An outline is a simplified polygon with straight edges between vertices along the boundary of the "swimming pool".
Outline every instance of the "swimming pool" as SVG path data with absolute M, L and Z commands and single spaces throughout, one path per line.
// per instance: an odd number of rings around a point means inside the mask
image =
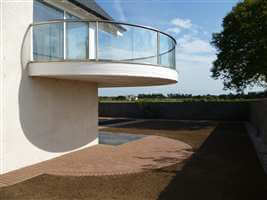
M 99 132 L 99 144 L 117 145 L 123 144 L 136 140 L 140 139 L 145 137 L 145 135 L 138 135 L 122 133 L 118 133 L 104 132 L 100 131 L 102 132 Z

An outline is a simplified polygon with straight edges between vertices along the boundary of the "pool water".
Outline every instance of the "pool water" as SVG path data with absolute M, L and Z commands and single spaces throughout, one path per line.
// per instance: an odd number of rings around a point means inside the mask
M 124 144 L 129 142 L 144 138 L 146 136 L 144 135 L 138 135 L 122 133 L 114 133 L 116 134 L 109 132 L 99 132 L 99 144 L 116 145 Z

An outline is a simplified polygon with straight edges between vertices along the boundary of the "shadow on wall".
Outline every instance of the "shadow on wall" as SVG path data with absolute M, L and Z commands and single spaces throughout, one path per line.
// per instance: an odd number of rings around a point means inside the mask
M 19 112 L 21 125 L 24 133 L 27 138 L 32 144 L 41 149 L 50 152 L 63 152 L 73 150 L 83 146 L 95 140 L 97 136 L 96 134 L 97 126 L 97 108 L 91 108 L 89 96 L 86 85 L 72 81 L 67 81 L 44 78 L 30 78 L 28 75 L 27 70 L 23 70 L 19 91 Z M 97 103 L 97 100 L 92 99 Z
M 48 152 L 64 152 L 74 150 L 90 143 L 97 139 L 97 113 L 98 108 L 97 99 L 97 88 L 96 84 L 75 81 L 44 78 L 37 78 L 29 77 L 26 65 L 23 65 L 25 55 L 21 55 L 22 74 L 19 89 L 19 114 L 21 126 L 28 141 L 38 148 Z M 21 144 L 21 148 L 23 148 L 23 138 Z

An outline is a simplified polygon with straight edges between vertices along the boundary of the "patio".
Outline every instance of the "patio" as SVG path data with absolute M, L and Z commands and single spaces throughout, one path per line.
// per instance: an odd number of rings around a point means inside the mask
M 0 186 L 5 186 L 12 185 L 39 175 L 44 174 L 68 176 L 93 176 L 118 175 L 142 172 L 148 170 L 161 168 L 181 162 L 191 156 L 192 152 L 191 153 L 192 148 L 190 146 L 183 142 L 158 136 L 149 136 L 140 138 L 134 138 L 134 135 L 128 134 L 118 134 L 118 142 L 128 142 L 117 146 L 101 144 L 64 155 L 51 160 L 17 170 L 0 176 Z M 111 134 L 107 139 L 108 133 L 103 133 L 101 136 L 104 142 L 109 142 L 110 138 L 111 137 L 115 138 L 111 142 L 113 144 L 117 137 Z M 125 137 L 131 140 L 126 141 Z M 136 141 L 129 141 L 134 139 Z
M 250 141 L 243 123 L 215 122 L 200 121 L 202 122 L 190 121 L 147 120 L 142 122 L 104 128 L 100 131 L 111 131 L 115 134 L 125 133 L 146 135 L 145 138 L 117 146 L 100 145 L 73 153 L 38 165 L 46 168 L 35 166 L 35 168 L 25 168 L 23 174 L 18 171 L 7 179 L 14 177 L 17 179 L 28 174 L 35 174 L 34 178 L 12 185 L 0 188 L 0 198 L 5 199 L 90 199 L 173 199 L 189 200 L 204 199 L 208 200 L 221 199 L 232 199 L 239 200 L 261 199 L 267 192 L 266 177 Z M 112 175 L 116 166 L 123 175 Z M 190 145 L 195 153 L 190 156 L 190 151 L 185 143 Z M 106 176 L 101 176 L 99 169 L 106 169 Z M 132 167 L 140 169 L 140 171 L 131 171 Z M 95 170 L 93 175 L 91 170 Z

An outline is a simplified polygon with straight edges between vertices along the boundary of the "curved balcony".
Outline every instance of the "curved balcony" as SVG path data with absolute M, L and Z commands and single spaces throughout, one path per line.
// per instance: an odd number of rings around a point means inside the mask
M 176 42 L 174 38 L 167 34 L 153 28 L 130 24 L 110 21 L 69 20 L 58 20 L 45 22 L 34 23 L 29 26 L 24 37 L 21 53 L 22 65 L 28 67 L 28 72 L 29 76 L 48 77 L 53 78 L 78 80 L 98 83 L 99 87 L 105 87 L 144 86 L 169 84 L 177 82 L 177 73 L 175 69 L 175 52 Z

